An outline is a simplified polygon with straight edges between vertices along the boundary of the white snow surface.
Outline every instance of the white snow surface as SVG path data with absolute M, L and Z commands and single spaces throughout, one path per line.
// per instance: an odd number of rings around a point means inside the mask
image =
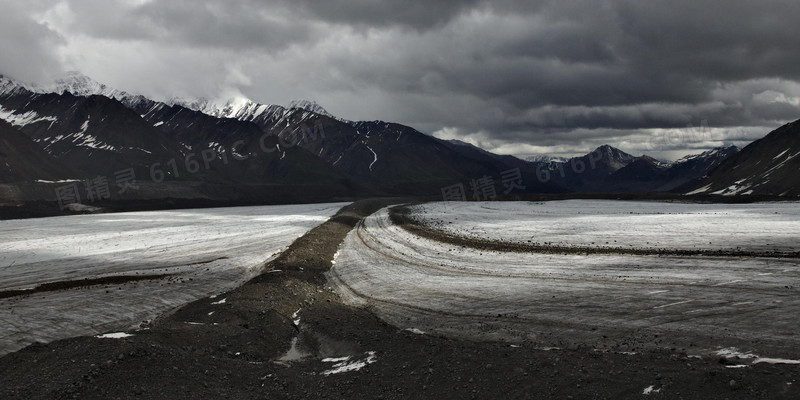
M 800 365 L 800 360 L 769 357 L 762 357 L 749 352 L 743 352 L 734 347 L 728 348 L 719 349 L 716 353 L 716 355 L 729 359 L 752 360 L 751 364 L 767 363 L 768 364 L 781 364 Z M 747 366 L 749 364 L 743 364 L 743 366 Z M 739 367 L 738 365 L 733 367 Z
M 365 147 L 371 152 L 372 152 L 374 157 L 372 162 L 371 162 L 369 166 L 369 170 L 372 171 L 373 167 L 373 166 L 378 160 L 378 156 L 376 152 L 365 143 L 364 142 Z
M 51 183 L 49 184 L 56 183 L 65 183 L 78 182 L 81 180 L 77 179 L 66 179 L 54 181 L 44 180 L 39 179 L 34 181 L 37 183 Z
M 423 221 L 449 233 L 470 238 L 494 240 L 517 243 L 548 244 L 562 246 L 655 249 L 664 248 L 684 250 L 734 250 L 791 252 L 800 250 L 800 202 L 737 204 L 701 204 L 630 201 L 582 200 L 569 200 L 538 203 L 526 202 L 446 202 L 430 203 L 414 207 L 415 216 Z
M 322 372 L 323 375 L 328 375 L 360 370 L 364 367 L 377 361 L 376 353 L 374 351 L 365 352 L 365 357 L 361 359 L 351 361 L 352 357 L 328 358 L 321 360 L 324 362 L 335 362 L 331 369 Z
M 386 208 L 365 219 L 344 240 L 327 278 L 347 303 L 369 306 L 385 320 L 401 328 L 412 327 L 425 332 L 486 340 L 522 341 L 535 340 L 541 344 L 559 346 L 561 341 L 596 340 L 601 334 L 593 329 L 628 332 L 644 330 L 686 339 L 683 346 L 693 343 L 711 353 L 720 346 L 755 341 L 768 348 L 768 354 L 797 359 L 800 339 L 794 335 L 800 299 L 785 287 L 800 287 L 800 263 L 794 258 L 679 256 L 645 256 L 622 254 L 556 254 L 489 251 L 453 245 L 423 238 L 392 224 Z M 774 225 L 795 226 L 797 203 L 714 206 L 590 201 L 551 204 L 509 203 L 431 204 L 420 208 L 434 214 L 422 217 L 445 219 L 467 231 L 471 224 L 479 224 L 481 237 L 503 238 L 530 237 L 532 230 L 549 232 L 536 240 L 547 241 L 554 235 L 566 243 L 587 244 L 592 234 L 616 238 L 618 246 L 655 244 L 685 247 L 709 234 L 722 241 L 725 229 L 734 229 L 735 234 L 750 235 L 746 241 L 729 232 L 728 245 L 759 246 L 748 241 L 769 240 L 754 228 L 770 231 L 780 239 L 770 244 L 797 250 L 796 227 L 786 234 Z M 747 230 L 729 224 L 722 227 L 710 216 L 720 216 L 727 221 L 734 221 L 736 214 Z M 696 223 L 692 235 L 671 234 L 674 225 L 690 228 L 692 219 Z M 731 328 L 723 343 L 715 342 L 720 326 Z M 660 215 L 656 210 L 683 210 L 675 215 Z M 572 216 L 561 204 L 572 205 Z M 538 214 L 534 209 L 551 211 Z M 489 209 L 496 210 L 492 220 Z M 622 214 L 622 208 L 634 214 Z
M 122 332 L 115 332 L 111 333 L 104 334 L 98 335 L 94 337 L 105 339 L 119 339 L 126 338 L 134 336 L 134 335 L 128 333 Z
M 43 121 L 52 123 L 57 121 L 56 117 L 48 116 L 40 116 L 34 111 L 29 111 L 22 113 L 12 110 L 5 109 L 0 105 L 0 119 L 2 119 L 14 126 L 23 127 L 27 125 Z
M 692 191 L 691 191 L 685 194 L 687 195 L 693 195 L 707 192 L 710 188 L 711 188 L 712 184 L 709 184 L 707 185 Z
M 642 394 L 645 395 L 649 395 L 652 393 L 659 393 L 661 389 L 659 388 L 657 389 L 653 386 L 655 385 L 651 385 L 649 386 L 643 390 Z
M 298 237 L 329 218 L 346 203 L 247 207 L 105 214 L 0 221 L 0 290 L 29 289 L 45 283 L 120 275 L 125 276 L 170 274 L 170 277 L 112 285 L 100 285 L 11 297 L 0 301 L 0 356 L 36 341 L 45 342 L 68 337 L 126 330 L 167 310 L 194 300 L 224 292 L 241 284 L 261 271 L 261 267 Z

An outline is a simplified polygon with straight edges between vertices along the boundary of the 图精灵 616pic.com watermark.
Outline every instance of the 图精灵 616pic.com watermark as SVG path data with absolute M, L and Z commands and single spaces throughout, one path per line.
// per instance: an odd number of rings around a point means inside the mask
M 234 141 L 227 146 L 218 145 L 204 149 L 198 152 L 189 152 L 181 158 L 172 158 L 163 162 L 155 162 L 146 166 L 149 180 L 154 183 L 162 183 L 169 179 L 183 178 L 211 169 L 213 164 L 218 162 L 225 166 L 232 162 L 242 162 L 259 157 L 259 155 L 285 151 L 296 146 L 303 146 L 322 140 L 326 137 L 322 123 L 318 121 L 312 126 L 303 123 L 295 130 L 273 134 L 265 133 L 255 139 L 249 141 L 242 139 Z M 69 180 L 55 188 L 55 195 L 59 206 L 62 210 L 75 203 L 90 203 L 110 199 L 115 195 L 120 196 L 141 188 L 137 182 L 136 169 L 132 167 L 113 172 L 113 177 L 101 175 L 81 180 Z M 246 153 L 243 148 L 252 148 Z

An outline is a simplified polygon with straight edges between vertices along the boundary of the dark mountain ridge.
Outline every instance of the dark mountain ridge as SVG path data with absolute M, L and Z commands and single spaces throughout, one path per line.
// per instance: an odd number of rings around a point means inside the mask
M 753 142 L 734 155 L 726 159 L 706 177 L 690 187 L 692 194 L 744 195 L 800 196 L 800 128 L 800 119 L 777 128 L 764 137 Z
M 6 139 L 6 151 L 20 154 L 3 158 L 16 173 L 2 176 L 2 182 L 43 180 L 56 181 L 66 176 L 82 178 L 114 174 L 123 169 L 132 168 L 141 180 L 156 188 L 166 185 L 189 188 L 181 196 L 218 197 L 227 186 L 230 190 L 222 196 L 244 196 L 255 202 L 265 192 L 257 187 L 268 187 L 277 192 L 292 187 L 295 193 L 330 191 L 331 196 L 416 195 L 441 196 L 446 189 L 461 187 L 465 199 L 483 199 L 505 194 L 546 193 L 610 193 L 677 192 L 700 187 L 693 183 L 721 170 L 735 168 L 728 165 L 738 150 L 734 147 L 716 149 L 666 164 L 647 156 L 636 157 L 606 144 L 585 155 L 565 160 L 543 158 L 527 161 L 508 155 L 498 155 L 463 142 L 441 140 L 404 125 L 380 121 L 348 121 L 331 115 L 316 103 L 305 101 L 293 102 L 289 107 L 266 105 L 240 99 L 219 107 L 207 101 L 188 102 L 177 99 L 161 102 L 115 90 L 78 74 L 59 84 L 58 92 L 35 91 L 0 75 L 0 117 L 8 122 L 2 132 L 17 131 L 13 145 Z M 771 146 L 796 146 L 790 139 L 769 140 Z M 175 191 L 158 189 L 142 195 L 151 199 Z M 773 155 L 793 158 L 799 151 Z M 30 140 L 26 145 L 19 138 L 20 132 Z M 38 145 L 41 151 L 35 151 L 29 143 Z M 32 164 L 43 166 L 38 171 Z

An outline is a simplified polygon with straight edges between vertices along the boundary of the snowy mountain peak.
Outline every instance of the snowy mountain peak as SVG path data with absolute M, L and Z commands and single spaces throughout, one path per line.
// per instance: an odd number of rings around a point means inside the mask
M 202 97 L 189 100 L 179 97 L 173 97 L 164 102 L 167 104 L 180 106 L 192 110 L 202 112 L 209 115 L 215 116 L 219 113 L 221 108 L 215 103 L 207 98 Z
M 69 93 L 76 96 L 86 97 L 94 95 L 99 95 L 118 100 L 129 107 L 145 102 L 152 102 L 150 100 L 141 95 L 134 95 L 114 88 L 98 82 L 87 76 L 77 71 L 71 71 L 49 84 L 44 85 L 32 84 L 23 86 L 34 93 L 46 94 L 47 93 L 55 93 L 60 94 Z
M 634 161 L 637 157 L 609 145 L 602 145 L 590 153 L 588 156 L 594 158 L 594 155 L 599 155 L 599 159 L 596 161 L 602 161 L 617 170 Z
M 77 71 L 69 71 L 62 77 L 57 79 L 50 85 L 36 88 L 36 92 L 57 93 L 62 94 L 66 92 L 78 96 L 102 95 L 111 98 L 121 99 L 127 95 L 125 92 L 120 91 L 98 82 L 87 76 Z
M 300 99 L 302 100 L 294 100 L 289 103 L 288 109 L 301 109 L 307 111 L 313 112 L 317 114 L 324 115 L 332 118 L 336 118 L 317 103 L 313 101 Z
M 190 99 L 174 97 L 162 103 L 172 106 L 179 106 L 219 118 L 229 118 L 259 123 L 264 123 L 282 118 L 291 110 L 302 110 L 336 119 L 347 123 L 351 122 L 334 116 L 316 102 L 307 100 L 293 100 L 288 107 L 271 104 L 260 104 L 240 94 L 237 94 L 227 100 L 220 101 L 202 97 Z M 4 76 L 0 75 L 0 94 L 12 93 L 13 90 L 30 90 L 37 93 L 68 93 L 78 96 L 100 95 L 118 100 L 130 108 L 138 108 L 145 103 L 155 104 L 157 102 L 144 96 L 131 94 L 100 83 L 78 71 L 71 71 L 48 85 L 32 85 L 22 84 Z
M 602 145 L 596 149 L 593 153 L 597 153 L 601 154 L 605 157 L 610 160 L 626 161 L 630 161 L 636 158 L 636 157 L 616 148 L 609 145 Z
M 737 146 L 732 145 L 725 147 L 717 147 L 699 154 L 694 154 L 688 155 L 674 162 L 677 164 L 693 160 L 702 159 L 709 159 L 723 157 L 721 158 L 726 158 L 740 150 Z
M 282 114 L 290 109 L 303 110 L 330 117 L 335 118 L 316 102 L 307 100 L 295 100 L 291 102 L 288 107 L 272 104 L 264 104 L 258 103 L 244 96 L 237 96 L 231 98 L 224 102 L 217 102 L 204 98 L 189 100 L 178 98 L 173 98 L 168 101 L 168 104 L 177 105 L 220 118 L 232 118 L 244 120 L 251 120 L 264 113 L 273 114 L 279 113 Z
M 173 105 L 177 105 L 212 116 L 219 118 L 230 118 L 245 121 L 256 121 L 260 119 L 267 120 L 275 116 L 283 115 L 286 110 L 283 106 L 268 104 L 260 104 L 249 99 L 243 96 L 238 96 L 229 99 L 223 103 L 210 100 L 206 98 L 202 98 L 191 100 L 187 100 L 179 98 L 170 99 L 167 103 Z
M 0 75 L 0 95 L 12 94 L 17 91 L 26 89 L 25 86 L 14 80 L 1 74 Z
M 238 98 L 233 98 L 227 101 L 225 105 L 219 110 L 220 116 L 228 118 L 237 118 L 256 112 L 256 109 L 261 105 L 245 97 L 236 97 Z

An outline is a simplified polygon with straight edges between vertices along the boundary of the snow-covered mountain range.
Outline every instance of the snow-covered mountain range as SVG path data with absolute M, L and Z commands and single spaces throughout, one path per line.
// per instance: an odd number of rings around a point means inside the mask
M 734 148 L 715 149 L 667 164 L 646 156 L 637 157 L 610 146 L 602 146 L 583 156 L 565 159 L 542 156 L 526 160 L 494 154 L 463 142 L 440 140 L 403 125 L 379 121 L 349 121 L 333 116 L 314 101 L 296 100 L 285 106 L 264 104 L 245 98 L 238 98 L 219 103 L 203 99 L 158 101 L 111 88 L 79 73 L 71 73 L 48 87 L 25 85 L 0 75 L 0 119 L 42 149 L 48 165 L 62 165 L 78 178 L 109 174 L 130 167 L 151 179 L 154 166 L 172 165 L 171 170 L 158 175 L 159 181 L 227 185 L 250 188 L 276 184 L 309 187 L 331 187 L 336 194 L 438 194 L 445 188 L 462 185 L 469 196 L 472 185 L 480 179 L 492 180 L 496 193 L 504 193 L 503 177 L 510 171 L 519 171 L 520 181 L 513 187 L 521 193 L 674 191 L 703 178 L 738 151 Z M 59 173 L 44 176 L 20 174 L 17 166 L 12 179 L 29 181 L 62 179 Z M 188 161 L 200 157 L 202 168 Z M 21 146 L 17 136 L 14 146 Z
M 272 104 L 261 104 L 242 96 L 217 102 L 205 98 L 189 99 L 174 97 L 162 103 L 169 105 L 177 105 L 191 110 L 198 111 L 217 118 L 230 118 L 253 121 L 260 119 L 268 119 L 279 113 L 284 113 L 293 109 L 300 109 L 337 119 L 320 105 L 313 101 L 300 99 L 291 101 L 288 106 L 284 106 Z M 25 84 L 21 86 L 38 93 L 70 93 L 76 96 L 84 96 L 99 95 L 115 99 L 125 104 L 132 104 L 147 98 L 141 95 L 133 94 L 110 87 L 76 71 L 69 71 L 62 77 L 55 80 L 52 84 L 46 85 Z

